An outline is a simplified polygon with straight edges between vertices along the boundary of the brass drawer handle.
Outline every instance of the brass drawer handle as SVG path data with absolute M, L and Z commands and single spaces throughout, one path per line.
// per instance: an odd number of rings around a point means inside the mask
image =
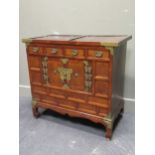
M 56 54 L 58 51 L 58 49 L 54 48 L 52 48 L 51 52 L 52 54 Z
M 72 56 L 77 56 L 78 54 L 78 50 L 74 49 L 72 51 Z
M 38 52 L 39 50 L 39 48 L 37 47 L 33 47 L 32 50 L 34 53 Z
M 103 56 L 103 52 L 101 51 L 96 51 L 96 57 L 102 57 Z

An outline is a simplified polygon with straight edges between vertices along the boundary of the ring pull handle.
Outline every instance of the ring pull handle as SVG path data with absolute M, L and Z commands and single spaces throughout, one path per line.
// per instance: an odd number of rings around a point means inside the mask
M 96 55 L 95 53 L 96 57 L 102 57 L 103 56 L 103 52 L 101 51 L 96 51 Z
M 39 48 L 37 47 L 33 47 L 32 50 L 35 54 L 36 53 L 39 51 Z
M 74 49 L 72 51 L 72 56 L 77 56 L 78 54 L 78 50 Z
M 58 49 L 54 48 L 52 48 L 51 52 L 52 54 L 56 54 L 58 51 Z

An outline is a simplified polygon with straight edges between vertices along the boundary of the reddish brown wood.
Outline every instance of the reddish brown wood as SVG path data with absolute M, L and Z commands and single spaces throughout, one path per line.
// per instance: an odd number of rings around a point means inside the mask
M 119 115 L 120 111 L 124 109 L 124 104 L 121 98 L 123 95 L 123 87 L 126 45 L 126 41 L 131 37 L 125 36 L 86 36 L 64 35 L 59 36 L 53 35 L 48 36 L 44 37 L 33 38 L 31 42 L 27 46 L 27 53 L 29 72 L 31 88 L 31 92 L 34 100 L 32 111 L 34 116 L 37 117 L 40 115 L 38 111 L 38 107 L 54 110 L 62 114 L 67 114 L 73 117 L 79 117 L 88 119 L 94 122 L 103 124 L 106 128 L 106 137 L 111 139 L 112 133 L 112 128 L 109 128 L 109 123 L 108 121 L 112 122 L 111 126 L 113 126 L 114 121 L 117 117 Z M 62 67 L 71 69 L 72 71 L 69 82 L 68 80 L 62 81 L 60 77 L 60 74 L 57 69 Z M 104 43 L 105 40 L 107 44 L 108 43 L 114 43 L 114 45 L 118 44 L 118 47 L 113 48 L 114 50 L 114 56 L 108 47 L 102 45 L 101 42 Z M 92 81 L 92 84 L 89 90 L 86 90 L 86 77 L 89 73 L 90 77 L 87 81 Z M 88 66 L 92 67 L 91 71 L 87 73 L 85 70 Z M 67 63 L 63 64 L 62 59 L 68 59 Z M 45 73 L 48 78 L 48 82 L 46 82 L 44 77 Z M 68 84 L 68 88 L 64 87 L 64 83 Z M 46 64 L 42 62 L 45 58 L 46 57 Z M 102 54 L 97 57 L 97 53 Z M 87 65 L 83 62 L 88 61 Z M 74 55 L 74 51 L 75 52 L 79 53 Z

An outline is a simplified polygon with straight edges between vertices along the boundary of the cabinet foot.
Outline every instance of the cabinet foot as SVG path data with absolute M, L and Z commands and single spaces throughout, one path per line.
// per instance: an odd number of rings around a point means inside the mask
M 40 114 L 38 110 L 38 107 L 34 107 L 32 108 L 33 114 L 33 115 L 36 119 L 37 118 L 41 115 Z
M 108 128 L 106 128 L 106 132 L 105 137 L 109 139 L 113 138 L 112 137 L 112 129 Z

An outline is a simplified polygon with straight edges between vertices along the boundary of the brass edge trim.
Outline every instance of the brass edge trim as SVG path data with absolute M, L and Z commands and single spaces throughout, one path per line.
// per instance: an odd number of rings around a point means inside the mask
M 110 50 L 111 55 L 113 56 L 114 54 L 114 47 L 104 47 L 109 50 Z
M 132 35 L 128 35 L 130 36 L 127 36 L 122 40 L 117 43 L 107 42 L 100 42 L 100 45 L 103 46 L 108 46 L 111 47 L 109 46 L 113 47 L 117 47 L 126 42 L 127 42 L 127 41 L 132 39 Z
M 106 124 L 108 129 L 109 128 L 112 129 L 113 127 L 114 117 L 110 112 L 108 115 L 103 118 L 103 120 Z
M 120 45 L 117 43 L 110 43 L 100 42 L 101 47 L 102 46 L 111 47 L 116 47 Z
M 32 39 L 30 38 L 24 38 L 23 37 L 22 42 L 26 44 L 27 47 L 32 41 Z

